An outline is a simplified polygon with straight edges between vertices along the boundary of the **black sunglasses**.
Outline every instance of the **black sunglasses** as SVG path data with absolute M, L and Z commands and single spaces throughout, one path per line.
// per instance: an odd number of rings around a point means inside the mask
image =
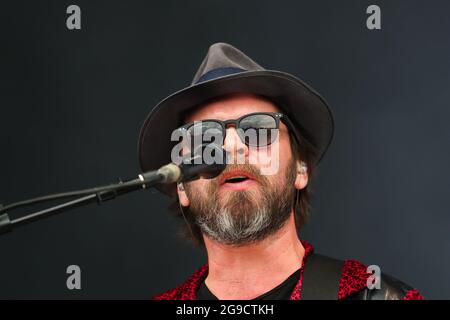
M 248 146 L 261 147 L 269 145 L 275 141 L 278 135 L 280 120 L 293 132 L 295 132 L 293 124 L 286 115 L 276 112 L 258 112 L 245 115 L 237 119 L 227 120 L 223 121 L 215 119 L 207 119 L 190 123 L 182 126 L 177 130 L 184 130 L 191 142 L 200 141 L 201 143 L 210 142 L 212 137 L 220 137 L 223 141 L 213 141 L 217 143 L 219 142 L 224 143 L 226 135 L 226 128 L 231 124 L 235 126 L 236 131 L 242 142 Z

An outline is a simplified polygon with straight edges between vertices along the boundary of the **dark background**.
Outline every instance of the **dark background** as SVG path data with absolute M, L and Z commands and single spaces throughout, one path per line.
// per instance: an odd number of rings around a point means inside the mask
M 137 140 L 140 126 L 149 111 L 160 99 L 188 85 L 210 44 L 221 41 L 232 43 L 266 68 L 287 71 L 306 81 L 326 98 L 334 111 L 336 126 L 334 141 L 313 184 L 315 192 L 311 222 L 299 237 L 312 243 L 318 252 L 343 259 L 358 259 L 367 264 L 378 264 L 382 270 L 418 288 L 427 299 L 450 298 L 449 173 L 450 154 L 449 150 L 450 6 L 448 1 L 205 1 L 21 1 L 2 3 L 0 24 L 1 40 L 0 202 L 9 203 L 39 195 L 115 182 L 118 177 L 130 177 L 138 173 Z M 0 237 L 0 298 L 148 298 L 181 282 L 205 261 L 205 253 L 176 238 L 179 223 L 166 209 L 168 199 L 152 191 L 134 193 L 101 206 L 93 205 L 17 229 Z M 382 30 L 371 31 L 366 28 L 366 7 L 371 4 L 380 5 L 382 12 Z M 82 291 L 66 289 L 66 267 L 71 264 L 80 265 L 82 272 Z M 66 9 L 71 3 L 81 6 L 82 30 L 71 31 L 66 28 Z

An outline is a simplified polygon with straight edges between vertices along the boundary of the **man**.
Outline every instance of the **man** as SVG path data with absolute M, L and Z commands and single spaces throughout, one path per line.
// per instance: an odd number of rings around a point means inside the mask
M 142 128 L 139 145 L 141 167 L 144 171 L 156 169 L 169 162 L 174 146 L 173 133 L 179 130 L 192 140 L 199 138 L 202 143 L 208 140 L 205 133 L 210 130 L 219 135 L 219 142 L 234 161 L 240 157 L 244 162 L 230 161 L 220 175 L 211 179 L 202 178 L 182 184 L 158 187 L 161 191 L 173 197 L 193 239 L 207 250 L 208 263 L 198 270 L 183 285 L 159 295 L 154 299 L 379 299 L 422 299 L 418 292 L 402 282 L 383 274 L 372 276 L 366 265 L 354 260 L 342 261 L 315 254 L 310 244 L 298 238 L 298 230 L 305 222 L 308 212 L 308 180 L 331 142 L 334 127 L 332 115 L 324 99 L 298 78 L 280 71 L 266 70 L 233 46 L 223 43 L 216 43 L 210 47 L 190 86 L 166 98 L 152 110 Z M 275 169 L 264 175 L 268 159 Z M 253 140 L 246 136 L 248 132 L 256 134 Z M 189 145 L 184 144 L 184 153 Z

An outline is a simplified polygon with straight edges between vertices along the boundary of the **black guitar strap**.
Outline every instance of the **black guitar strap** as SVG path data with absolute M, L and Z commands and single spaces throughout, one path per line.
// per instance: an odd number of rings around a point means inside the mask
M 337 300 L 338 295 L 339 283 L 342 269 L 344 261 L 339 260 L 318 254 L 312 253 L 305 262 L 303 275 L 301 299 L 304 300 Z

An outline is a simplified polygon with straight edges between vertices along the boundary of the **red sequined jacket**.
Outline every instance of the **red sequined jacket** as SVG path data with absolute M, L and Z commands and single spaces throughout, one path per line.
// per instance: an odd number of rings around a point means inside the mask
M 382 275 L 381 284 L 388 288 L 380 292 L 380 290 L 367 290 L 367 280 L 370 275 L 367 271 L 367 266 L 356 260 L 346 260 L 343 265 L 339 285 L 337 297 L 338 300 L 351 299 L 367 300 L 384 299 L 422 300 L 423 298 L 418 291 L 399 281 L 386 275 Z M 208 265 L 207 263 L 192 275 L 182 284 L 175 288 L 153 297 L 154 300 L 195 300 L 197 291 L 201 283 L 206 277 L 208 273 Z M 290 300 L 300 300 L 302 297 L 302 287 L 304 266 L 308 261 L 308 257 L 314 250 L 312 246 L 305 241 L 302 241 L 305 251 L 303 262 L 299 279 L 290 297 Z M 371 291 L 377 292 L 374 296 Z

